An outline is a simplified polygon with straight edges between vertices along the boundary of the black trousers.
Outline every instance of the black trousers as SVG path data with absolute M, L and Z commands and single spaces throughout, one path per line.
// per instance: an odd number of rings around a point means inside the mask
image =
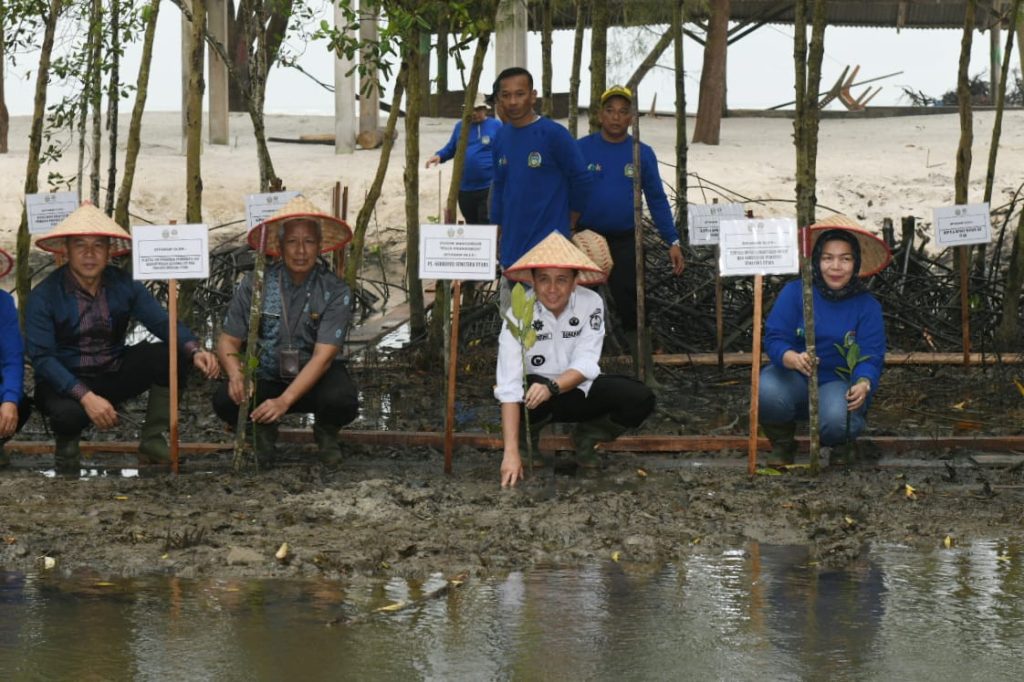
M 623 331 L 630 332 L 637 330 L 637 321 L 636 304 L 637 300 L 635 251 L 635 234 L 633 230 L 605 236 L 614 265 L 607 283 Z
M 467 224 L 489 224 L 489 188 L 485 188 L 480 190 L 465 191 L 460 190 L 458 196 L 458 204 Z
M 120 368 L 116 371 L 93 375 L 79 374 L 78 378 L 96 394 L 106 399 L 115 406 L 148 390 L 151 385 L 169 386 L 169 350 L 167 344 L 144 342 L 126 348 Z M 44 380 L 36 384 L 35 402 L 42 413 L 48 418 L 51 428 L 58 437 L 76 438 L 92 422 L 79 401 L 59 392 Z M 190 362 L 179 360 L 179 387 L 184 388 Z
M 327 371 L 316 384 L 291 407 L 288 413 L 313 413 L 318 423 L 327 424 L 339 428 L 353 421 L 358 415 L 358 396 L 357 389 L 343 362 L 333 362 Z M 218 417 L 233 427 L 237 424 L 239 407 L 229 396 L 226 382 L 219 385 L 212 399 L 214 409 Z M 254 404 L 258 405 L 265 400 L 278 397 L 286 390 L 291 382 L 257 379 Z
M 530 411 L 531 421 L 553 416 L 555 422 L 566 422 L 573 423 L 593 420 L 606 416 L 619 425 L 631 428 L 639 427 L 655 407 L 655 394 L 643 383 L 630 377 L 603 374 L 594 380 L 587 395 L 578 388 L 558 395 Z M 544 382 L 540 376 L 528 374 L 528 384 Z

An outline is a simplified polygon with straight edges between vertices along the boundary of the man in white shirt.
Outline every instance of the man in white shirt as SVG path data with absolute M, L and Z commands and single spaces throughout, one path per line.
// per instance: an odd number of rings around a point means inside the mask
M 532 285 L 535 297 L 533 328 L 536 332 L 536 343 L 526 351 L 527 389 L 523 389 L 523 359 L 521 345 L 505 323 L 500 335 L 495 396 L 501 403 L 504 451 L 501 469 L 501 487 L 513 486 L 524 477 L 521 456 L 522 412 L 524 407 L 530 411 L 531 441 L 539 443 L 540 428 L 553 421 L 577 423 L 572 436 L 579 463 L 588 464 L 596 460 L 595 445 L 615 439 L 628 429 L 639 426 L 654 408 L 655 396 L 643 383 L 628 377 L 601 374 L 599 363 L 605 330 L 603 301 L 597 293 L 578 284 L 598 284 L 608 276 L 560 233 L 552 233 L 505 271 L 506 278 Z

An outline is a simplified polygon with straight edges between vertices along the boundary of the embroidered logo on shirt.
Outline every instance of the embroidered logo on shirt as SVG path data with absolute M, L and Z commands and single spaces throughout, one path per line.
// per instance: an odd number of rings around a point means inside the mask
M 627 163 L 624 167 L 624 176 L 632 178 L 634 175 L 634 167 L 632 163 Z
M 533 151 L 528 156 L 528 166 L 531 168 L 539 168 L 542 163 L 542 157 L 539 152 Z
M 504 156 L 499 157 L 498 164 L 499 166 L 504 167 L 508 165 L 508 161 L 506 156 L 502 155 Z
M 569 321 L 570 326 L 578 326 L 580 323 L 580 319 L 574 316 Z
M 591 314 L 589 318 L 589 322 L 591 329 L 596 331 L 601 329 L 602 323 L 602 309 L 598 308 Z
M 481 138 L 481 144 L 484 145 L 489 145 L 491 141 L 491 137 L 487 135 L 483 135 Z
M 544 324 L 543 321 L 538 319 L 533 321 L 532 326 L 533 329 L 539 332 L 540 331 L 544 328 Z
M 600 163 L 591 163 L 587 165 L 587 170 L 593 172 L 601 172 L 603 169 Z
M 542 355 L 536 355 L 531 357 L 531 362 L 530 360 L 532 366 L 537 367 L 541 366 L 545 364 L 546 358 Z

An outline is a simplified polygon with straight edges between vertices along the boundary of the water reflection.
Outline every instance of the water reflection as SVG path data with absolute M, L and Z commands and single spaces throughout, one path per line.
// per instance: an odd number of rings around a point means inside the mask
M 806 548 L 751 545 L 728 552 L 699 554 L 675 565 L 654 566 L 607 562 L 576 569 L 538 569 L 493 580 L 470 580 L 464 587 L 432 598 L 445 581 L 438 575 L 424 581 L 261 581 L 107 580 L 103 576 L 0 573 L 0 679 L 401 679 L 654 680 L 701 679 L 1005 679 L 1014 677 L 1024 642 L 1024 576 L 1018 543 L 1005 541 L 923 552 L 892 546 L 874 548 L 866 558 L 842 571 L 825 570 L 811 562 Z M 395 602 L 413 605 L 395 613 L 375 611 Z

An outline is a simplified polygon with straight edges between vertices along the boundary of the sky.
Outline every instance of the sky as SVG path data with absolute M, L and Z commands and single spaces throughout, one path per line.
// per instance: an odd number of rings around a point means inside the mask
M 898 75 L 874 84 L 884 87 L 871 104 L 878 105 L 908 104 L 901 89 L 905 86 L 937 97 L 955 87 L 961 38 L 960 30 L 866 29 L 831 27 L 826 31 L 822 91 L 836 81 L 845 66 L 861 65 L 859 80 L 903 71 Z M 728 57 L 728 103 L 731 108 L 766 108 L 793 100 L 792 26 L 768 25 L 731 46 Z M 160 14 L 147 110 L 178 111 L 181 103 L 180 14 L 169 2 Z M 269 77 L 266 107 L 267 113 L 333 114 L 333 95 L 294 69 L 275 69 Z M 614 29 L 610 31 L 608 84 L 625 81 L 665 26 L 650 29 Z M 34 82 L 35 56 L 26 55 L 7 73 L 6 92 L 10 115 L 30 115 Z M 662 67 L 654 69 L 639 86 L 639 108 L 648 110 L 656 93 L 658 110 L 675 108 L 671 46 L 661 58 Z M 557 31 L 553 43 L 553 77 L 555 92 L 568 91 L 572 51 L 572 31 Z M 684 46 L 688 113 L 696 111 L 703 47 L 687 37 Z M 322 81 L 333 82 L 332 57 L 321 42 L 302 46 L 301 66 Z M 970 74 L 984 74 L 988 79 L 989 35 L 974 33 Z M 529 34 L 527 67 L 535 74 L 538 91 L 541 66 L 539 34 Z M 136 79 L 141 45 L 129 47 L 122 69 L 122 77 L 130 83 Z M 589 101 L 588 51 L 585 42 L 580 101 Z M 493 49 L 486 62 L 483 83 L 490 83 L 495 75 Z M 462 89 L 454 60 L 450 61 L 450 90 Z M 1015 45 L 1010 71 L 1020 69 L 1019 54 Z M 121 112 L 131 111 L 132 98 L 121 103 Z M 49 96 L 51 103 L 61 95 L 54 88 Z M 853 89 L 856 97 L 868 86 Z M 465 57 L 468 66 L 472 52 Z

